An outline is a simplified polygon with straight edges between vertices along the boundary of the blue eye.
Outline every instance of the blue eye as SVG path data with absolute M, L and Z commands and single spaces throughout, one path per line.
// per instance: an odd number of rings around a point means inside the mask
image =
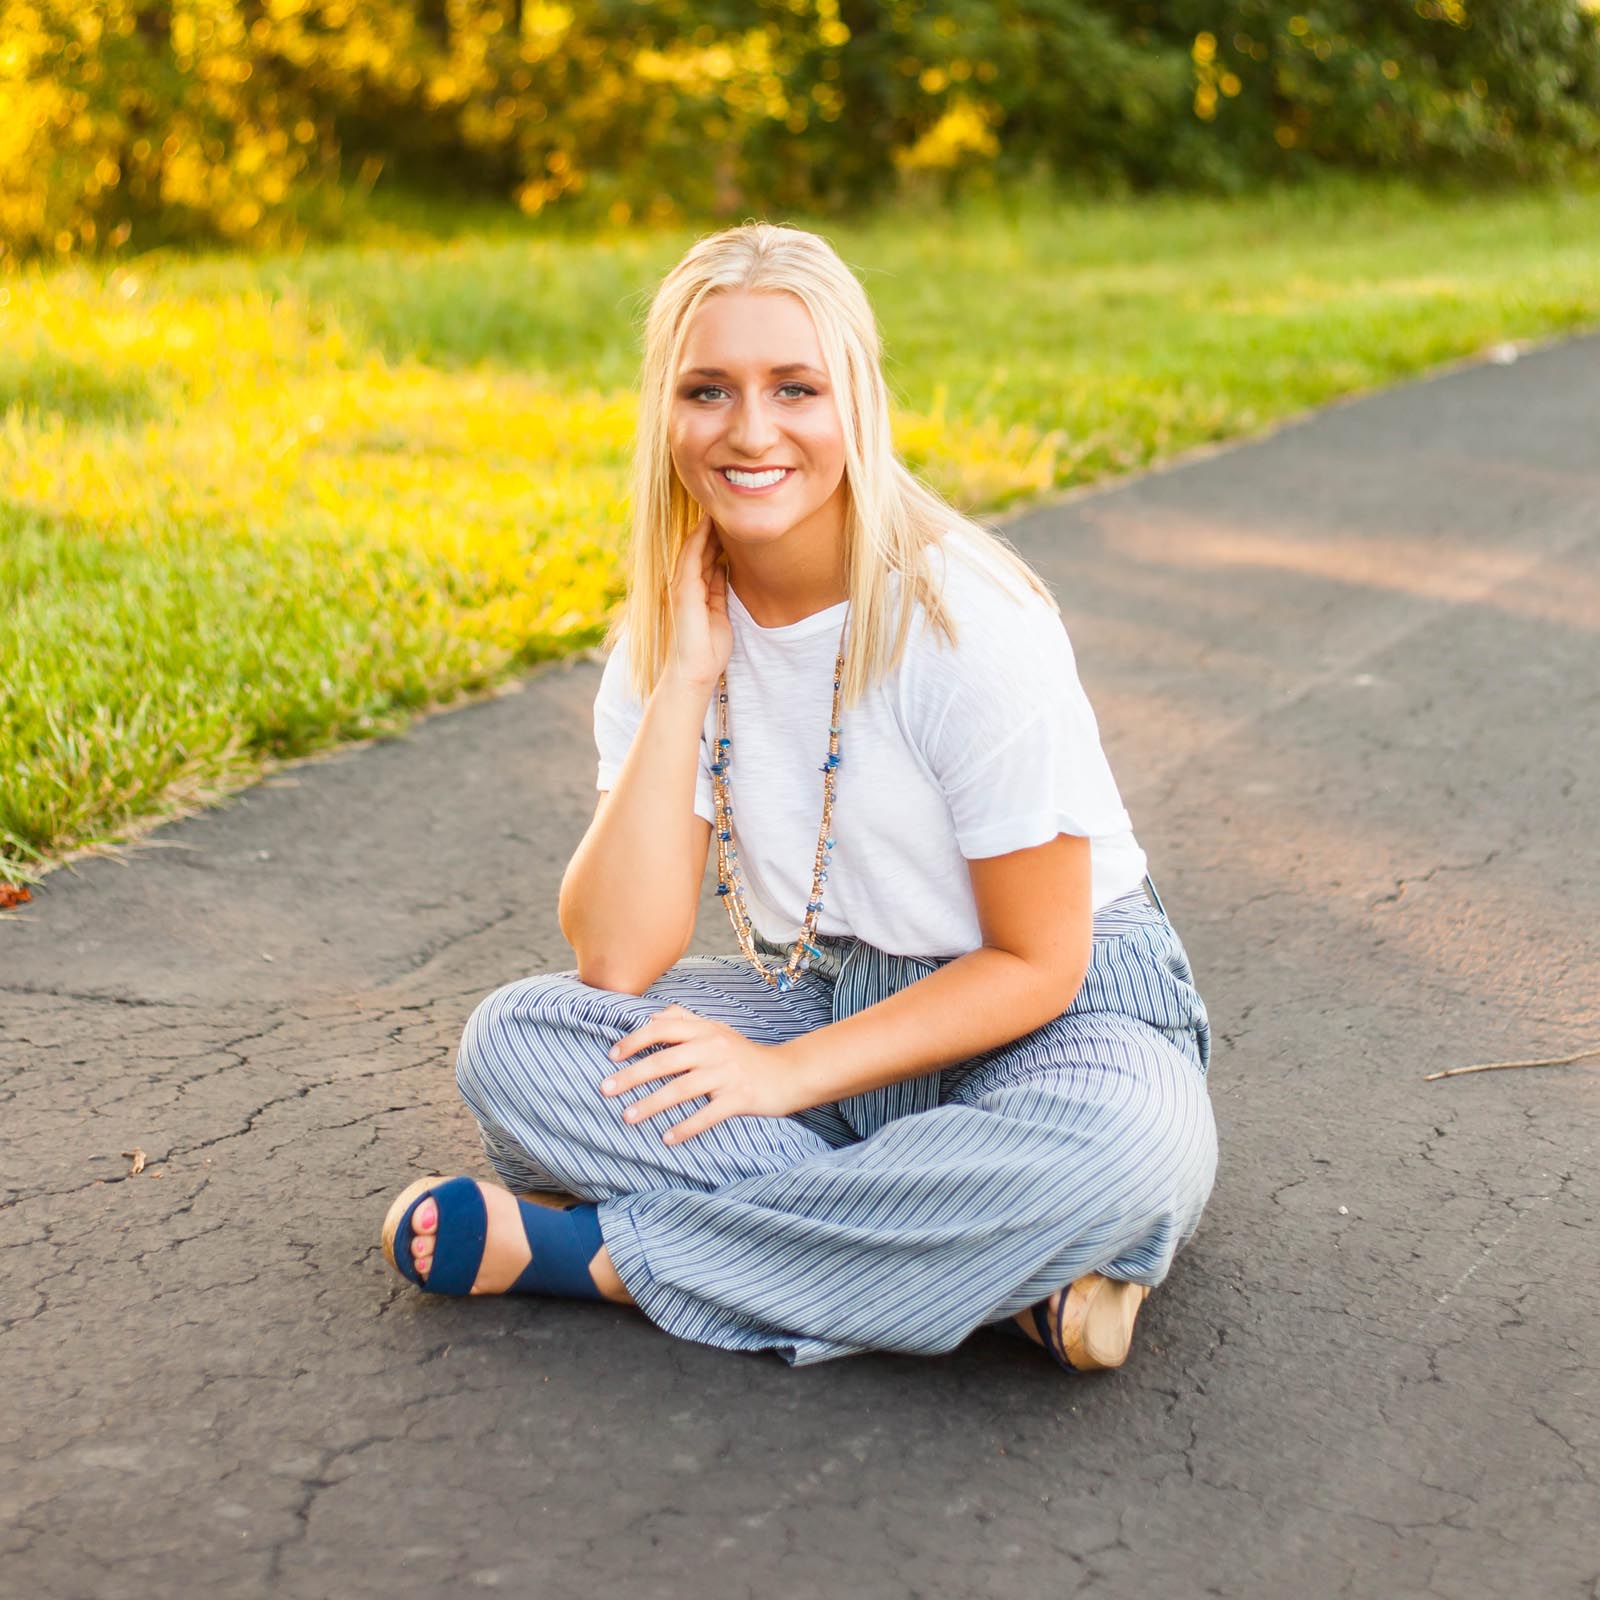
M 698 400 L 713 392 L 723 394 L 728 392 L 721 385 L 709 384 L 694 389 L 689 392 L 689 398 Z M 815 390 L 799 382 L 789 382 L 781 385 L 779 391 L 796 390 L 801 398 L 815 395 Z

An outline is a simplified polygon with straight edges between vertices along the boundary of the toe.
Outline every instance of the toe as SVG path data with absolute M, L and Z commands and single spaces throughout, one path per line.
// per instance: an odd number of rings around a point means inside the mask
M 432 1196 L 427 1196 L 416 1208 L 412 1216 L 412 1234 L 410 1249 L 416 1271 L 425 1280 L 431 1267 L 438 1225 L 438 1207 Z

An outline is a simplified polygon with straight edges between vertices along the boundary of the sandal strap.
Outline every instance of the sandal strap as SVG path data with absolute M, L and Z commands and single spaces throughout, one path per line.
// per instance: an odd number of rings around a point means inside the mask
M 482 1261 L 487 1235 L 487 1211 L 478 1184 L 469 1177 L 459 1176 L 447 1180 L 421 1194 L 406 1211 L 397 1228 L 394 1243 L 394 1262 L 405 1277 L 429 1292 L 458 1296 L 469 1295 Z M 435 1200 L 438 1212 L 433 1258 L 426 1282 L 417 1274 L 410 1250 L 412 1238 L 411 1218 L 419 1205 L 430 1197 Z
M 1078 1371 L 1062 1354 L 1059 1342 L 1060 1333 L 1059 1322 L 1053 1327 L 1048 1314 L 1049 1297 L 1034 1303 L 1030 1309 L 1035 1326 L 1044 1347 L 1059 1366 L 1066 1371 L 1074 1372 Z
M 595 1204 L 577 1202 L 559 1210 L 519 1199 L 518 1204 L 531 1255 L 530 1263 L 511 1286 L 510 1292 L 537 1293 L 573 1299 L 603 1299 L 590 1273 L 588 1265 L 604 1244 Z

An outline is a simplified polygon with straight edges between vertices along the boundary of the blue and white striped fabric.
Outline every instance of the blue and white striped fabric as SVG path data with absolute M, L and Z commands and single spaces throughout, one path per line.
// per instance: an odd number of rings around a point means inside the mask
M 980 1325 L 1002 1321 L 1089 1270 L 1156 1286 L 1196 1228 L 1216 1175 L 1216 1132 L 1204 1078 L 1210 1061 L 1209 1025 L 1182 945 L 1163 912 L 1133 893 L 1096 913 L 1091 968 L 1070 1008 L 1033 1032 L 957 1066 L 785 1118 L 734 1117 L 678 1146 L 661 1143 L 661 1132 L 705 1103 L 699 1098 L 632 1127 L 620 1113 L 657 1083 L 611 1098 L 599 1093 L 610 1045 L 672 1002 L 719 1021 L 772 1045 L 866 1008 L 951 960 L 889 955 L 853 938 L 828 940 L 827 960 L 781 994 L 734 956 L 685 957 L 640 996 L 586 986 L 574 972 L 535 975 L 497 989 L 472 1012 L 458 1053 L 457 1078 L 499 1176 L 513 1190 L 562 1190 L 594 1202 L 614 1268 L 645 1315 L 670 1334 L 727 1349 L 776 1351 L 798 1366 L 874 1349 L 935 1355 L 952 1349 Z

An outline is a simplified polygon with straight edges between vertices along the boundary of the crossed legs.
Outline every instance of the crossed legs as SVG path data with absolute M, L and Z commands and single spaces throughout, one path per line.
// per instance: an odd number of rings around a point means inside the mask
M 946 1103 L 892 1120 L 858 1138 L 832 1106 L 788 1118 L 732 1119 L 676 1147 L 660 1143 L 673 1112 L 645 1127 L 622 1123 L 620 1102 L 598 1093 L 610 1043 L 673 1000 L 769 1041 L 832 1020 L 829 987 L 816 981 L 779 996 L 731 958 L 700 957 L 681 962 L 641 997 L 594 989 L 569 974 L 543 974 L 496 990 L 472 1013 L 458 1059 L 458 1082 L 481 1127 L 488 1156 L 509 1190 L 563 1190 L 596 1203 L 608 1261 L 595 1260 L 596 1283 L 627 1295 L 667 1332 L 730 1349 L 774 1348 L 797 1365 L 873 1348 L 932 1354 L 953 1348 L 977 1326 L 1016 1315 L 1092 1271 L 1146 1286 L 1160 1281 L 1197 1222 L 1215 1170 L 1215 1133 L 1202 1079 L 1193 1064 L 1151 1027 L 1114 1014 L 1068 1017 L 952 1076 Z

